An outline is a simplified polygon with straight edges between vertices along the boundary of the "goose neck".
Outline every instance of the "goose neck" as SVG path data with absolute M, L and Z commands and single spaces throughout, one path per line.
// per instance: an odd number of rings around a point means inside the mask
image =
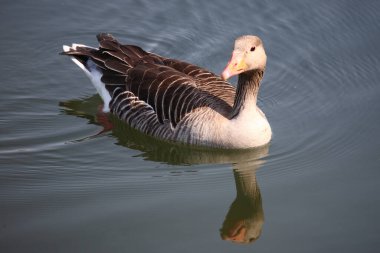
M 239 74 L 237 88 L 231 118 L 235 118 L 243 110 L 248 107 L 256 107 L 258 93 L 260 85 L 261 80 L 263 77 L 264 70 L 253 70 Z

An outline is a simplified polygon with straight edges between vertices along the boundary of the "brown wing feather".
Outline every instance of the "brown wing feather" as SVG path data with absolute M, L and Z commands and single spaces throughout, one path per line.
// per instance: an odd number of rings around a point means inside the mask
M 227 117 L 231 111 L 235 94 L 235 88 L 225 82 L 218 76 L 198 66 L 181 61 L 163 57 L 152 53 L 148 53 L 139 47 L 131 45 L 122 45 L 112 36 L 108 34 L 99 34 L 97 37 L 100 45 L 98 49 L 94 49 L 82 47 L 78 47 L 73 51 L 66 52 L 66 54 L 78 57 L 89 57 L 98 65 L 103 72 L 102 81 L 107 84 L 107 89 L 112 93 L 116 88 L 120 89 L 121 85 L 125 84 L 123 91 L 130 92 L 140 100 L 138 101 L 143 101 L 155 111 L 158 120 L 161 124 L 169 121 L 174 128 L 183 117 L 194 109 L 207 106 Z M 127 103 L 128 100 L 114 99 L 111 106 L 116 107 L 110 110 L 118 111 L 120 115 L 120 103 Z
M 224 81 L 218 76 L 211 72 L 205 69 L 195 65 L 185 62 L 173 59 L 168 58 L 164 60 L 165 65 L 169 66 L 195 79 L 197 87 L 212 94 L 213 95 L 218 97 L 222 99 L 231 106 L 233 105 L 235 94 L 236 89 L 228 83 Z

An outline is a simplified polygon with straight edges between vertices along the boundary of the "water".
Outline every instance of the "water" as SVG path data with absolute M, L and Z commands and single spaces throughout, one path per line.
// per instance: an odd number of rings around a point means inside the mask
M 0 64 L 1 68 L 0 109 L 0 252 L 377 252 L 380 245 L 379 196 L 380 126 L 380 70 L 380 3 L 376 1 L 282 1 L 86 1 L 40 1 L 2 1 L 0 11 Z M 267 116 L 274 132 L 272 144 L 258 150 L 231 152 L 190 148 L 162 143 L 138 133 L 110 117 L 114 129 L 97 134 L 103 130 L 97 110 L 101 102 L 84 74 L 66 58 L 58 55 L 62 44 L 81 43 L 96 46 L 95 34 L 109 31 L 124 43 L 137 44 L 150 51 L 191 62 L 220 73 L 229 59 L 234 39 L 241 34 L 257 34 L 264 40 L 268 58 L 268 65 L 260 93 L 259 104 Z

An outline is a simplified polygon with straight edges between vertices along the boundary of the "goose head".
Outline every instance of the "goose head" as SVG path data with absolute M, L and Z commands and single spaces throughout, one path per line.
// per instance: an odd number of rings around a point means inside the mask
M 253 70 L 264 70 L 266 65 L 266 61 L 267 59 L 263 44 L 260 38 L 256 36 L 249 35 L 245 35 L 240 37 L 235 40 L 234 50 L 233 50 L 231 59 L 224 70 L 221 75 L 222 79 L 225 80 L 235 75 Z

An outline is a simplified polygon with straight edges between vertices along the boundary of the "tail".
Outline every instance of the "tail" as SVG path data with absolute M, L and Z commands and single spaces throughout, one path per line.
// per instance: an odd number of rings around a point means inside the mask
M 91 55 L 95 52 L 99 50 L 85 45 L 77 44 L 72 44 L 72 46 L 63 45 L 63 52 L 60 54 L 70 56 L 71 60 L 81 68 L 90 79 L 104 103 L 103 112 L 110 112 L 109 104 L 111 100 L 111 96 L 109 92 L 106 88 L 106 84 L 102 82 L 101 78 L 102 78 L 103 73 L 92 59 Z

